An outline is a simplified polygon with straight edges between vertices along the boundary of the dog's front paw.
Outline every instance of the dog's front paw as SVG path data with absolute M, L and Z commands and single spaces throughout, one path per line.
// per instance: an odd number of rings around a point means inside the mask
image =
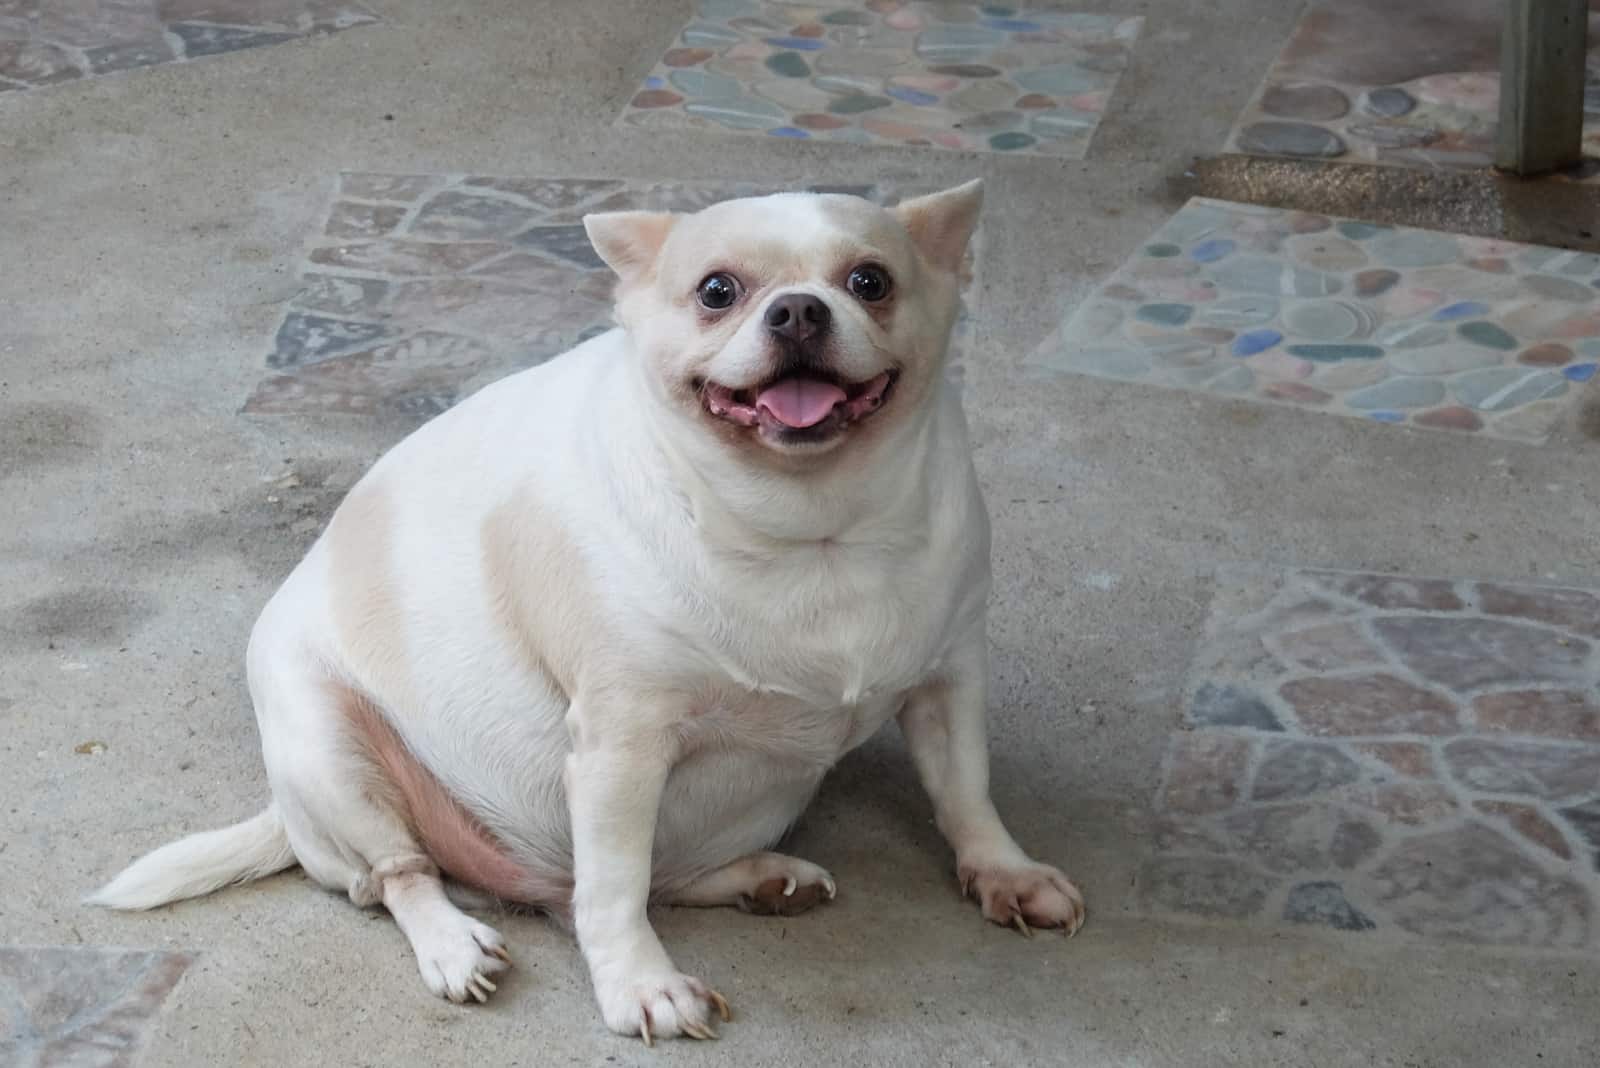
M 977 899 L 985 917 L 994 923 L 1015 928 L 1026 936 L 1034 927 L 1062 929 L 1069 936 L 1075 934 L 1086 918 L 1086 908 L 1083 895 L 1063 873 L 1052 866 L 1031 862 L 1012 865 L 960 865 L 958 872 L 964 895 Z
M 686 1035 L 696 1039 L 713 1039 L 717 1037 L 713 1019 L 713 1012 L 724 1022 L 731 1020 L 731 1011 L 724 997 L 698 979 L 675 972 L 665 972 L 654 976 L 620 981 L 598 992 L 603 1016 L 608 1027 L 620 1035 L 639 1035 L 648 1047 L 658 1038 Z

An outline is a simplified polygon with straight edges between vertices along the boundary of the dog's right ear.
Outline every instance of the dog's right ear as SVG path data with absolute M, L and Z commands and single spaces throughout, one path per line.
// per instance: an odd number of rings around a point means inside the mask
M 644 278 L 651 271 L 668 236 L 680 217 L 675 212 L 623 211 L 585 215 L 582 221 L 590 241 L 597 253 L 626 285 Z

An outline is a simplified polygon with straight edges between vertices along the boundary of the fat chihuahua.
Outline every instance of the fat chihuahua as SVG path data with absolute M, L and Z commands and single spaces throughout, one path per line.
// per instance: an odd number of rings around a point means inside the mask
M 400 442 L 349 493 L 321 537 L 265 608 L 250 638 L 246 664 L 273 801 L 252 820 L 169 844 L 133 864 L 91 899 L 108 907 L 142 910 L 298 865 L 360 906 L 385 905 L 409 940 L 428 989 L 453 1001 L 484 1000 L 511 959 L 500 934 L 456 907 L 471 895 L 534 906 L 571 919 L 607 1026 L 624 1035 L 711 1037 L 728 1004 L 707 983 L 679 972 L 648 920 L 647 905 L 726 906 L 787 915 L 835 896 L 834 877 L 814 863 L 770 851 L 795 822 L 833 764 L 897 717 L 965 891 L 996 924 L 1076 931 L 1085 916 L 1082 895 L 1058 869 L 1032 860 L 1009 835 L 990 800 L 985 727 L 989 529 L 958 400 L 944 373 L 963 260 L 983 199 L 977 182 L 885 209 L 853 196 L 788 194 L 723 202 L 691 215 L 620 211 L 583 220 L 596 251 L 617 273 L 616 329 L 482 391 Z

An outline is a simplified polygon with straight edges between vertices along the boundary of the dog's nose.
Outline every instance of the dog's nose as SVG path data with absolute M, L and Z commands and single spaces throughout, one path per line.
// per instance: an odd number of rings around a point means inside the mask
M 831 321 L 831 314 L 827 305 L 819 297 L 803 293 L 790 293 L 775 298 L 765 312 L 764 321 L 769 331 L 797 343 L 802 343 L 826 333 Z

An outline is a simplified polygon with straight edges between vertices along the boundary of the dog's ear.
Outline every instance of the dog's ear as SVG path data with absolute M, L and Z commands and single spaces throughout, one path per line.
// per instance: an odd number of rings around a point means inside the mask
M 910 234 L 922 255 L 930 264 L 951 272 L 957 271 L 976 225 L 983 198 L 982 180 L 974 180 L 963 185 L 903 202 L 892 210 Z
M 632 283 L 646 275 L 653 266 L 664 243 L 681 216 L 673 213 L 641 211 L 624 211 L 585 215 L 582 221 L 590 241 L 597 253 L 624 283 Z

